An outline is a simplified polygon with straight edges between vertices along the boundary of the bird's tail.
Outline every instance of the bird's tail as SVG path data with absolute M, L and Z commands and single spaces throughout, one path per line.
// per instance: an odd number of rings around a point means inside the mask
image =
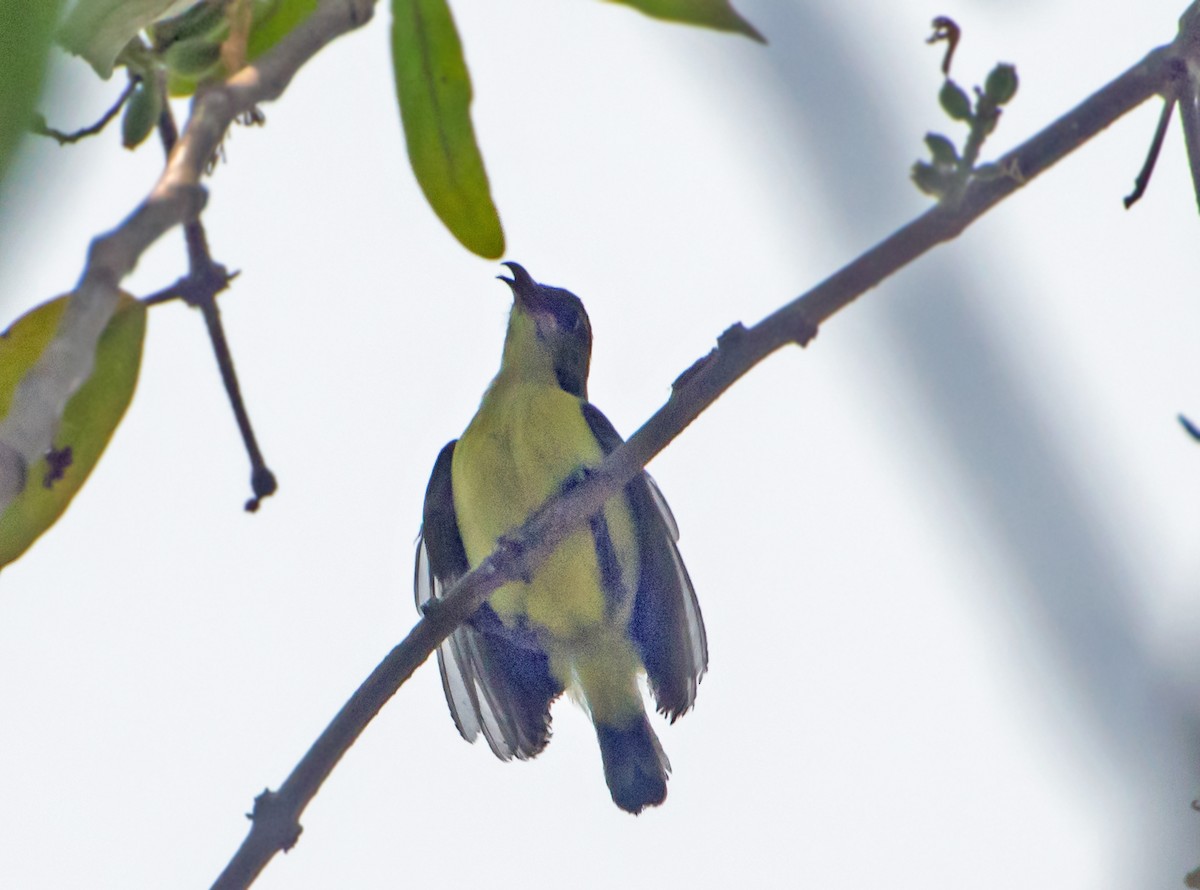
M 597 722 L 596 727 L 606 780 L 614 802 L 622 809 L 637 815 L 646 807 L 661 804 L 666 796 L 666 785 L 670 764 L 644 712 L 630 724 L 619 728 Z

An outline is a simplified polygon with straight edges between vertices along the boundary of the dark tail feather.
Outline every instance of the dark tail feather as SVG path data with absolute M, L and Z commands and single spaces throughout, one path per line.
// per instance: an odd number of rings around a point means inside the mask
M 600 724 L 596 725 L 606 781 L 614 801 L 621 809 L 634 814 L 640 813 L 645 807 L 661 804 L 666 796 L 666 785 L 670 764 L 646 717 L 644 713 L 627 727 L 614 727 Z

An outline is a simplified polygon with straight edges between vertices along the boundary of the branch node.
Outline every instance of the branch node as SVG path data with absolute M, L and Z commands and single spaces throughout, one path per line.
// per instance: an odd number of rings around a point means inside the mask
M 532 579 L 531 571 L 526 564 L 526 555 L 529 549 L 525 541 L 516 535 L 503 535 L 497 541 L 493 561 L 495 570 L 501 574 L 509 574 L 514 575 L 526 584 L 531 583 Z
M 791 324 L 791 338 L 793 342 L 802 348 L 806 347 L 819 333 L 819 325 L 802 313 L 797 313 Z
M 739 322 L 735 322 L 718 336 L 718 350 L 731 347 L 744 337 L 747 331 L 743 323 Z
M 245 815 L 252 821 L 255 832 L 261 832 L 270 848 L 287 852 L 295 846 L 304 828 L 290 811 L 291 809 L 281 795 L 266 788 L 254 800 L 253 811 Z
M 352 27 L 358 27 L 367 23 L 373 16 L 375 4 L 374 0 L 350 0 L 349 7 L 349 16 Z

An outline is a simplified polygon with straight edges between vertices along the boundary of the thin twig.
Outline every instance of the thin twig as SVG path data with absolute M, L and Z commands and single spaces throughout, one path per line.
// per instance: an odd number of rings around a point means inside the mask
M 1146 159 L 1135 181 L 1135 190 L 1123 199 L 1124 206 L 1127 210 L 1143 196 L 1147 188 L 1161 150 L 1170 121 L 1177 103 L 1175 96 L 1168 96 L 1165 101 Z
M 199 306 L 205 320 L 221 374 L 252 468 L 251 485 L 253 496 L 245 502 L 244 509 L 248 512 L 256 512 L 262 500 L 277 491 L 277 481 L 273 473 L 267 466 L 255 436 L 234 369 L 231 353 L 224 332 L 216 299 L 208 299 Z
M 65 133 L 47 125 L 44 119 L 39 119 L 32 128 L 33 133 L 54 139 L 60 145 L 70 144 L 100 133 L 120 111 L 134 91 L 139 80 L 137 76 L 131 76 L 126 86 L 114 104 L 104 114 L 101 118 L 92 125 L 70 133 Z
M 244 508 L 247 512 L 256 512 L 262 500 L 277 491 L 277 480 L 267 465 L 257 441 L 241 390 L 216 299 L 217 294 L 226 289 L 234 276 L 212 258 L 203 224 L 198 216 L 183 225 L 189 261 L 189 275 L 172 287 L 186 302 L 200 310 L 204 318 L 222 380 L 251 464 L 251 478 L 252 498 L 246 501 Z M 169 103 L 164 101 L 158 128 L 165 153 L 169 157 L 178 140 L 177 130 Z
M 598 510 L 730 386 L 771 353 L 790 343 L 809 343 L 821 323 L 904 266 L 942 242 L 952 239 L 988 210 L 1097 134 L 1108 125 L 1164 88 L 1176 44 L 1151 52 L 1146 58 L 999 161 L 998 166 L 1015 174 L 970 182 L 959 202 L 935 206 L 825 281 L 751 328 L 734 325 L 721 336 L 716 349 L 680 375 L 666 404 L 580 484 L 546 502 L 521 528 L 506 536 L 494 552 L 448 590 L 358 688 L 277 791 L 264 791 L 255 801 L 250 832 L 213 887 L 222 890 L 248 887 L 277 851 L 291 849 L 301 833 L 300 815 L 344 754 L 388 700 L 447 635 L 501 585 L 528 576 L 573 529 Z

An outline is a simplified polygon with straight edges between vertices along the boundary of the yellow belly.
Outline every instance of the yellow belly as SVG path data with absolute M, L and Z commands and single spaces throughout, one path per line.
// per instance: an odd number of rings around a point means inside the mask
M 598 465 L 604 456 L 581 412 L 579 399 L 553 386 L 516 384 L 508 386 L 494 385 L 455 448 L 452 469 L 454 502 L 468 559 L 473 567 L 490 553 L 501 536 L 523 523 L 531 512 L 584 468 Z M 550 640 L 552 661 L 573 661 L 574 650 L 591 649 L 593 637 L 624 636 L 638 571 L 633 520 L 624 496 L 617 496 L 604 507 L 604 515 L 621 570 L 624 607 L 614 613 L 607 605 L 591 530 L 586 525 L 568 537 L 536 571 L 529 582 L 509 583 L 495 592 L 489 600 L 500 618 L 510 625 L 523 616 Z

